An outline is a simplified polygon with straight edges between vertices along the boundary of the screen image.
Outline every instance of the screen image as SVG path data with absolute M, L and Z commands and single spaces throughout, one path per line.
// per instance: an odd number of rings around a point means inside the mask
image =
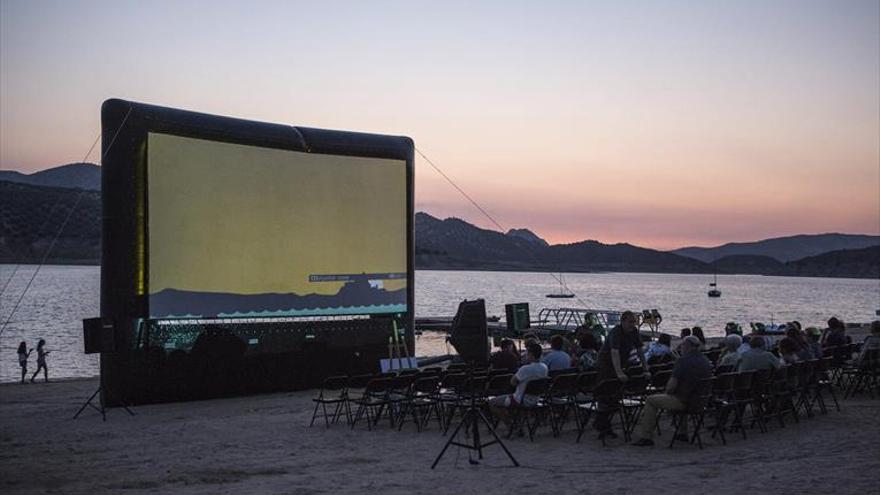
M 272 317 L 396 313 L 407 312 L 407 174 L 404 160 L 321 154 L 252 146 L 150 132 L 147 141 L 147 248 L 149 317 L 154 318 Z

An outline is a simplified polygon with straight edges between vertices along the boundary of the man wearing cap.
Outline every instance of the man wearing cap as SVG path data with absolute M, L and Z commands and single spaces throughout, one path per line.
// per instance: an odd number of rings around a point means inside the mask
M 662 410 L 673 410 L 677 411 L 686 410 L 689 404 L 698 398 L 698 385 L 700 381 L 712 377 L 712 363 L 700 352 L 701 342 L 697 337 L 688 336 L 681 343 L 682 356 L 677 360 L 672 375 L 667 383 L 666 393 L 651 395 L 646 399 L 643 413 L 637 427 L 640 438 L 632 445 L 639 446 L 654 446 L 653 438 L 658 412 Z M 682 433 L 676 436 L 676 440 L 688 441 L 687 428 L 687 420 L 681 427 Z

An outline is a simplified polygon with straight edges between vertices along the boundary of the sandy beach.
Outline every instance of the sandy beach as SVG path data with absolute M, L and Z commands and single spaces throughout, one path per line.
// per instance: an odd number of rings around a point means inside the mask
M 526 438 L 512 438 L 507 444 L 523 466 L 513 469 L 498 446 L 488 447 L 485 460 L 478 466 L 469 465 L 467 451 L 451 448 L 435 471 L 429 468 L 446 439 L 434 426 L 419 434 L 410 423 L 401 433 L 382 423 L 377 429 L 310 426 L 312 391 L 136 407 L 133 418 L 120 409 L 110 410 L 107 423 L 93 410 L 72 421 L 79 404 L 97 387 L 97 379 L 0 386 L 0 490 L 4 493 L 294 493 L 499 493 L 508 491 L 540 493 L 621 493 L 676 492 L 725 494 L 758 491 L 764 493 L 873 493 L 880 484 L 880 401 L 864 397 L 842 401 L 842 411 L 817 416 L 783 428 L 773 424 L 766 435 L 753 430 L 746 441 L 732 434 L 727 446 L 707 438 L 703 451 L 694 446 L 635 448 L 615 439 L 605 448 L 592 436 L 577 444 L 571 423 L 560 438 L 553 438 L 548 428 L 542 429 L 533 444 Z

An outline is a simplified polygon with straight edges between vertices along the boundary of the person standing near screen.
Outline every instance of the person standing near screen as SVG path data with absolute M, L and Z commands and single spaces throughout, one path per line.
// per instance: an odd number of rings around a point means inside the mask
M 19 362 L 21 369 L 21 383 L 24 384 L 27 371 L 27 364 L 29 356 L 33 350 L 28 351 L 27 349 L 26 342 L 22 341 L 19 346 L 17 351 Z
M 50 352 L 45 350 L 45 345 L 46 343 L 44 339 L 40 339 L 37 346 L 37 354 L 38 352 L 37 363 L 38 367 L 35 372 L 31 378 L 31 382 L 34 382 L 35 377 L 38 375 L 41 369 L 43 370 L 44 374 L 45 381 L 48 382 L 48 372 L 46 362 L 46 357 Z

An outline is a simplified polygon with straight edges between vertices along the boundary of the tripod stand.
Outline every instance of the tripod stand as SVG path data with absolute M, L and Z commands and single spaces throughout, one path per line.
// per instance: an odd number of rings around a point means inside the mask
M 453 445 L 477 452 L 479 459 L 483 459 L 483 448 L 487 447 L 496 443 L 500 445 L 515 467 L 520 467 L 517 461 L 497 434 L 489 421 L 477 405 L 476 402 L 476 394 L 471 389 L 470 398 L 470 403 L 462 415 L 462 419 L 450 436 L 443 448 L 433 463 L 430 469 L 434 469 L 441 459 L 450 445 Z M 481 422 L 495 439 L 483 444 L 480 437 L 479 426 Z M 463 427 L 470 432 L 470 436 L 469 443 L 465 443 L 456 441 L 456 436 Z
M 106 422 L 106 409 L 103 391 L 103 387 L 99 386 L 97 390 L 90 396 L 73 417 L 74 421 L 88 406 L 99 412 L 102 416 L 102 420 Z M 136 414 L 126 405 L 122 403 L 122 407 L 132 416 Z M 97 396 L 98 400 L 98 407 L 93 402 Z

